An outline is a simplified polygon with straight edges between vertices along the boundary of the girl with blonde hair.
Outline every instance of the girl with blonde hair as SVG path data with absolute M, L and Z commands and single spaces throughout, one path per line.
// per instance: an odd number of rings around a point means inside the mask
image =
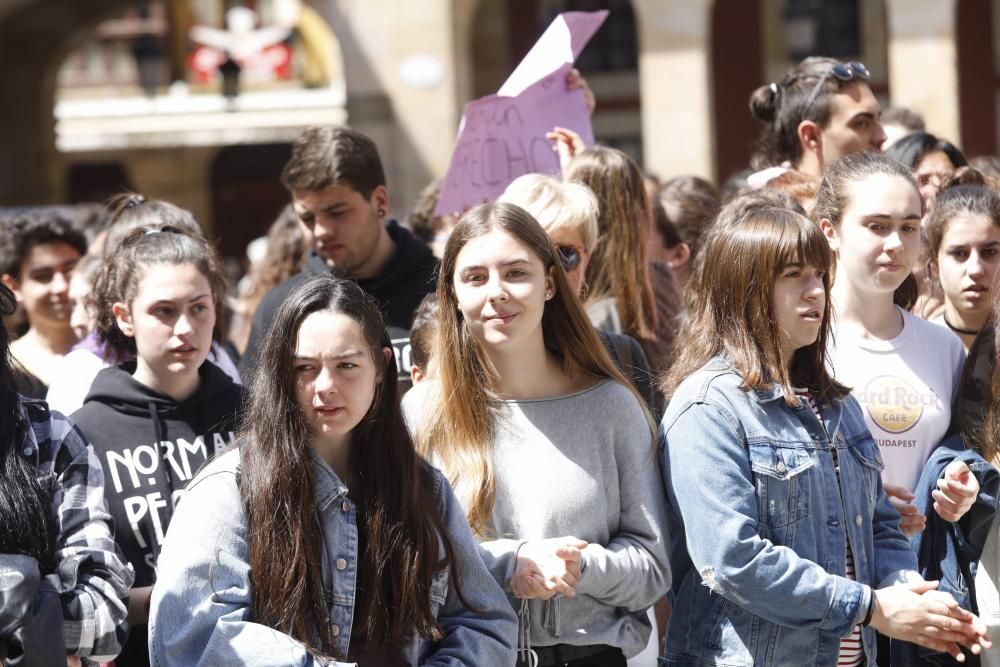
M 501 203 L 476 206 L 459 221 L 445 248 L 438 284 L 441 317 L 437 342 L 438 379 L 409 393 L 404 403 L 419 446 L 448 475 L 480 541 L 480 555 L 520 612 L 519 664 L 621 665 L 645 646 L 651 629 L 646 611 L 665 591 L 670 581 L 662 525 L 665 503 L 653 452 L 652 426 L 641 401 L 609 358 L 565 276 L 553 246 L 538 222 L 518 206 Z

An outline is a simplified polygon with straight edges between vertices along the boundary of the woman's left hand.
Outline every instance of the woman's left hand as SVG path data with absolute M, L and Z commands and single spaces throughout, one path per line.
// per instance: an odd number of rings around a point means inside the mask
M 516 557 L 515 569 L 510 584 L 511 591 L 517 598 L 536 598 L 546 600 L 560 594 L 570 598 L 576 595 L 575 587 L 582 573 L 582 550 L 587 546 L 587 542 L 571 536 L 526 542 L 519 547 Z
M 934 499 L 934 509 L 941 518 L 950 522 L 955 522 L 962 518 L 971 508 L 974 503 L 979 491 L 979 484 L 977 479 L 965 463 L 960 461 L 954 461 L 948 465 L 942 478 L 937 481 L 938 489 L 934 490 L 931 495 Z

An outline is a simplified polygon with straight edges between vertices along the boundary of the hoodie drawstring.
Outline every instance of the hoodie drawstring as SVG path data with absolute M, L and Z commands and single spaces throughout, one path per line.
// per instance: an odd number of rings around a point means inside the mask
M 518 661 L 523 663 L 528 667 L 537 667 L 539 660 L 537 654 L 531 649 L 530 642 L 530 627 L 531 621 L 529 599 L 522 599 L 520 609 L 518 615 L 518 645 L 517 649 L 518 657 Z
M 162 471 L 159 476 L 166 485 L 168 493 L 164 509 L 166 514 L 163 525 L 168 527 L 174 510 L 173 503 L 174 481 L 169 462 L 164 458 L 162 449 L 165 436 L 161 419 L 156 402 L 150 400 L 147 404 L 151 420 L 154 428 L 155 450 L 159 459 L 158 469 Z M 149 539 L 154 553 L 154 558 L 158 559 L 162 547 L 156 539 Z M 147 534 L 147 539 L 151 538 Z
M 560 598 L 558 595 L 544 602 L 543 625 L 554 637 L 560 637 Z

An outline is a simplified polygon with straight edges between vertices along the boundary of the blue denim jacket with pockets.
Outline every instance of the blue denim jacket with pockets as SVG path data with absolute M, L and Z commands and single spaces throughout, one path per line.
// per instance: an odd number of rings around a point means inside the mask
M 251 618 L 247 528 L 238 486 L 239 452 L 231 450 L 208 465 L 190 484 L 173 517 L 158 563 L 158 579 L 152 597 L 149 631 L 150 656 L 152 665 L 214 665 L 282 666 L 323 664 L 350 665 L 354 663 L 317 661 L 293 638 L 256 622 Z M 448 569 L 438 572 L 432 583 L 432 606 L 441 630 L 441 640 L 433 642 L 414 633 L 402 652 L 410 665 L 442 665 L 467 664 L 514 665 L 518 621 L 506 597 L 481 560 L 463 511 L 442 474 L 434 469 L 434 492 L 453 543 L 464 597 L 473 609 L 465 608 L 454 591 Z M 350 646 L 355 603 L 358 542 L 355 505 L 348 499 L 347 488 L 328 465 L 312 453 L 317 505 L 324 534 L 323 577 L 335 649 L 343 657 Z
M 759 391 L 741 389 L 742 379 L 724 358 L 716 358 L 683 382 L 672 397 L 660 426 L 661 457 L 670 508 L 668 527 L 673 574 L 672 608 L 662 665 L 722 665 L 733 667 L 784 665 L 836 665 L 841 638 L 865 617 L 873 588 L 918 578 L 913 550 L 899 528 L 899 516 L 888 500 L 881 483 L 882 459 L 853 397 L 820 406 L 823 424 L 806 402 L 790 408 L 777 384 Z M 862 629 L 868 664 L 874 664 L 875 634 L 871 628 Z M 856 582 L 845 578 L 848 539 L 855 559 Z M 841 474 L 835 472 L 832 448 L 837 450 Z

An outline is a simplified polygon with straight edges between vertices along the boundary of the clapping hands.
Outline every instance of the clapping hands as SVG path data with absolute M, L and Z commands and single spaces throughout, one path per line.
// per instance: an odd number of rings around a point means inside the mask
M 577 585 L 582 573 L 582 551 L 589 543 L 571 536 L 541 540 L 524 542 L 518 549 L 514 572 L 510 582 L 510 588 L 516 597 L 525 599 L 532 598 L 547 600 L 559 594 L 569 597 L 575 597 Z
M 870 625 L 883 634 L 947 653 L 960 663 L 966 661 L 960 646 L 966 646 L 975 656 L 992 646 L 987 637 L 987 628 L 980 619 L 960 606 L 949 593 L 936 590 L 938 582 L 932 581 L 897 585 L 875 591 L 875 606 Z

